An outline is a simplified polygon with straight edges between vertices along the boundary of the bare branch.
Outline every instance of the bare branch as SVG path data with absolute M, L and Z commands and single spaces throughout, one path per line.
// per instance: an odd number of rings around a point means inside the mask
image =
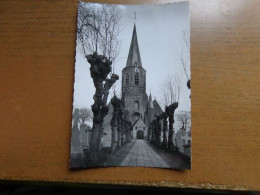
M 80 124 L 82 124 L 86 121 L 88 121 L 92 119 L 93 118 L 93 114 L 91 110 L 92 109 L 85 108 L 81 108 L 79 111 L 79 117 L 80 121 L 79 119 Z
M 90 3 L 80 3 L 79 6 L 78 13 L 77 36 L 77 40 L 83 50 L 84 54 L 85 55 L 96 52 L 105 56 L 112 62 L 118 57 L 120 41 L 118 40 L 118 36 L 120 32 L 119 22 L 121 18 L 122 14 L 121 10 L 115 5 L 104 4 L 98 7 Z
M 179 101 L 179 98 L 181 90 L 180 85 L 181 87 L 181 80 L 178 75 L 174 75 L 176 76 L 168 76 L 166 80 L 162 83 L 161 89 L 162 99 L 163 108 L 172 104 Z
M 190 36 L 183 31 L 183 38 L 188 49 L 190 52 Z
M 179 56 L 182 67 L 183 70 L 187 78 L 187 80 L 190 80 L 190 39 L 189 35 L 184 32 L 183 33 L 183 38 L 185 45 L 181 51 L 181 52 L 182 53 L 177 55 Z
M 187 70 L 187 65 L 188 67 L 187 63 L 185 63 L 183 55 L 183 53 L 182 51 L 180 58 L 183 69 L 186 76 L 188 80 L 190 80 Z
M 185 131 L 187 130 L 187 125 L 189 124 L 191 117 L 191 115 L 189 111 L 181 111 L 179 112 L 175 115 L 177 120 L 182 123 L 182 125 Z

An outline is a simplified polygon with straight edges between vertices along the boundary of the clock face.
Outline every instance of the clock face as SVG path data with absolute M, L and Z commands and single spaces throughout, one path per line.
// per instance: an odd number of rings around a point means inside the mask
M 132 114 L 132 120 L 135 121 L 139 119 L 140 117 L 140 113 L 136 112 Z
M 139 69 L 137 68 L 135 68 L 135 72 L 139 72 Z
M 138 115 L 133 115 L 132 117 L 133 121 L 135 121 L 139 119 L 141 117 Z

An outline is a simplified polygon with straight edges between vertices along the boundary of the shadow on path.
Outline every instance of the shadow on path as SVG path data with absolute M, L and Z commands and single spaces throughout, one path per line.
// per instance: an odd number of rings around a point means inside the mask
M 151 167 L 166 168 L 182 170 L 187 169 L 191 169 L 191 165 L 190 158 L 185 156 L 182 154 L 176 151 L 171 152 L 167 152 L 162 149 L 158 148 L 147 140 L 134 140 L 119 148 L 117 148 L 112 154 L 109 149 L 100 151 L 98 161 L 94 162 L 91 162 L 88 157 L 88 152 L 83 156 L 78 156 L 74 158 L 71 158 L 71 164 L 73 168 L 80 168 L 109 167 L 113 167 L 117 166 L 118 167 L 122 166 L 135 167 L 137 166 L 142 167 Z
M 130 151 L 134 145 L 135 143 L 135 141 L 132 141 L 128 143 L 120 148 L 117 149 L 114 153 L 110 153 L 107 157 L 107 158 L 104 162 L 103 166 L 107 167 L 108 166 L 120 166 L 122 162 Z
M 185 170 L 190 170 L 191 168 L 191 158 L 186 156 L 185 156 L 179 152 L 175 151 L 167 152 L 165 150 L 157 148 L 157 147 L 148 141 L 146 139 L 147 144 L 151 146 L 156 153 L 161 156 L 161 157 L 172 169 Z

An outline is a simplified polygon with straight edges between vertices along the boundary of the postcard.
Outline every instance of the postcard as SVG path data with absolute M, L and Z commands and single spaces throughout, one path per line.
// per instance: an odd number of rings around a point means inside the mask
M 190 80 L 190 25 L 189 2 L 182 2 L 166 4 L 148 5 L 120 5 L 79 2 L 78 6 L 75 71 L 75 80 L 74 87 L 71 136 L 70 168 L 112 167 L 116 166 L 165 168 L 182 170 L 191 168 L 191 106 L 190 95 L 191 91 Z

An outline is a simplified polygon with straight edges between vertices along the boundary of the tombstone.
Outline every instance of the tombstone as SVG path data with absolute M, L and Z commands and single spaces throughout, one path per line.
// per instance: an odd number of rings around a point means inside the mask
M 82 124 L 80 127 L 80 146 L 84 149 L 89 149 L 90 147 L 90 138 L 89 140 L 90 135 L 91 127 L 85 124 Z
M 190 136 L 188 132 L 186 132 L 183 134 L 185 135 L 180 138 L 184 141 L 183 148 L 183 154 L 189 157 L 191 156 L 191 140 Z
M 79 109 L 75 109 L 73 115 L 73 124 L 72 128 L 71 143 L 71 166 L 74 167 L 78 165 L 80 163 L 82 155 L 83 155 L 83 150 L 80 144 L 80 132 L 78 127 L 79 115 Z
M 76 108 L 74 111 L 73 116 L 73 125 L 72 129 L 71 146 L 71 150 L 72 150 L 71 152 L 75 153 L 80 151 L 80 133 L 78 128 L 79 114 L 79 109 Z
M 78 127 L 73 127 L 72 130 L 71 145 L 71 152 L 73 153 L 77 153 L 81 152 L 80 139 L 80 133 Z
M 178 151 L 182 153 L 184 152 L 184 150 L 183 146 L 184 142 L 182 138 L 184 134 L 184 133 L 181 129 L 177 132 L 176 132 L 174 136 L 176 146 L 175 144 L 175 146 Z

